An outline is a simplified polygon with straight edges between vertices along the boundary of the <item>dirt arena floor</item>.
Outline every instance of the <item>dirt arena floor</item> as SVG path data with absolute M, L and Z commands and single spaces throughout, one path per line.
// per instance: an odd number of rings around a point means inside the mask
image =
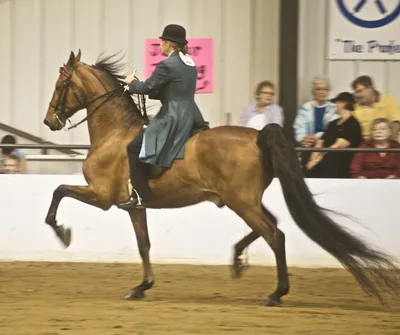
M 122 301 L 118 299 L 140 281 L 142 275 L 141 266 L 134 264 L 24 263 L 0 263 L 0 335 L 53 335 L 62 334 L 75 335 L 176 334 L 325 334 L 400 335 L 400 302 L 390 311 L 384 310 L 376 301 L 365 296 L 347 273 L 340 269 L 308 269 L 290 268 L 292 290 L 285 299 L 283 307 L 263 307 L 262 303 L 267 293 L 272 291 L 276 284 L 275 268 L 250 267 L 241 279 L 231 279 L 228 266 L 155 265 L 156 284 L 143 301 Z

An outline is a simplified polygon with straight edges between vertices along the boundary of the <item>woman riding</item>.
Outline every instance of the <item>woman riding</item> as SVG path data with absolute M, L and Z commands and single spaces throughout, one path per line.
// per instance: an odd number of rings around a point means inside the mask
M 202 127 L 204 123 L 203 117 L 194 99 L 197 79 L 197 71 L 194 63 L 188 52 L 185 27 L 172 24 L 166 26 L 161 37 L 161 51 L 163 55 L 169 57 L 157 64 L 153 73 L 146 81 L 142 82 L 134 79 L 131 74 L 124 80 L 129 86 L 129 93 L 134 94 L 145 94 L 160 100 L 162 104 L 161 109 L 148 126 L 142 129 L 139 134 L 127 147 L 130 167 L 130 174 L 133 191 L 128 200 L 118 205 L 119 208 L 130 208 L 142 205 L 142 201 L 147 202 L 151 199 L 152 193 L 148 183 L 148 178 L 147 174 L 148 164 L 169 168 L 175 159 L 184 159 L 185 144 L 192 134 L 194 129 Z

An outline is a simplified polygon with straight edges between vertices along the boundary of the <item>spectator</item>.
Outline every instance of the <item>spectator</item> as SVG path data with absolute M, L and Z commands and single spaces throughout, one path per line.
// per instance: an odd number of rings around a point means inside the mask
M 20 164 L 19 174 L 20 173 L 25 173 L 26 171 L 26 164 L 25 157 L 24 153 L 20 150 L 11 148 L 2 148 L 2 152 L 0 155 L 0 167 L 4 165 L 4 159 L 10 155 L 12 154 L 13 155 L 18 157 Z M 11 135 L 7 135 L 2 138 L 1 143 L 4 144 L 16 144 L 16 138 Z
M 322 76 L 318 76 L 313 79 L 311 93 L 312 91 L 313 100 L 305 103 L 299 109 L 294 124 L 294 132 L 297 145 L 300 145 L 304 147 L 313 147 L 318 139 L 322 136 L 329 123 L 339 117 L 335 111 L 336 107 L 334 103 L 328 101 L 328 95 L 330 87 L 328 79 Z
M 355 95 L 356 103 L 354 115 L 361 124 L 363 137 L 367 141 L 370 137 L 371 124 L 373 120 L 379 118 L 385 118 L 391 121 L 400 121 L 400 112 L 399 107 L 396 101 L 392 96 L 378 92 L 375 87 L 370 76 L 359 76 L 352 83 L 352 87 Z
M 273 84 L 269 81 L 263 81 L 258 84 L 256 88 L 255 95 L 256 103 L 247 105 L 243 111 L 239 122 L 240 126 L 243 126 L 253 128 L 260 130 L 266 125 L 272 123 L 276 123 L 283 127 L 283 123 L 284 119 L 283 111 L 281 107 L 273 102 L 275 94 L 275 89 Z
M 3 158 L 3 166 L 2 173 L 9 174 L 17 174 L 21 173 L 22 164 L 21 159 L 17 154 L 11 153 Z
M 359 123 L 352 114 L 354 110 L 354 99 L 351 93 L 343 92 L 330 101 L 336 103 L 337 112 L 340 118 L 330 122 L 327 129 L 321 138 L 317 142 L 315 147 L 320 148 L 324 147 L 331 148 L 337 148 L 358 147 L 362 141 L 361 128 Z M 327 178 L 349 178 L 349 170 L 353 155 L 351 152 L 330 152 L 326 153 L 320 152 L 313 152 L 309 161 L 306 166 L 307 170 L 316 170 L 314 177 Z
M 311 92 L 313 99 L 303 104 L 299 109 L 293 125 L 296 145 L 308 148 L 313 147 L 318 139 L 321 138 L 329 123 L 339 117 L 335 111 L 336 107 L 333 103 L 328 101 L 328 94 L 330 89 L 330 85 L 328 79 L 322 76 L 317 76 L 312 80 Z M 305 166 L 310 157 L 310 152 L 302 152 L 299 154 L 302 166 Z M 306 172 L 306 175 L 312 177 L 313 172 Z
M 350 173 L 352 178 L 377 178 L 381 179 L 386 178 L 400 178 L 400 154 L 395 152 L 391 153 L 373 152 L 360 152 L 355 155 L 351 165 Z M 390 120 L 383 118 L 379 118 L 372 121 L 371 132 L 372 134 L 371 139 L 362 143 L 361 148 L 400 148 L 400 144 L 398 142 L 391 139 Z

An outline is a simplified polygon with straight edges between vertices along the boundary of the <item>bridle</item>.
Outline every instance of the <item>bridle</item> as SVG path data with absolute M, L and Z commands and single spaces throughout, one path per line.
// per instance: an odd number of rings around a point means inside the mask
M 62 93 L 59 97 L 55 106 L 52 105 L 50 101 L 49 105 L 54 109 L 54 112 L 55 115 L 62 128 L 67 131 L 78 126 L 79 125 L 84 122 L 96 112 L 99 108 L 119 90 L 121 90 L 122 86 L 120 86 L 112 90 L 98 96 L 86 103 L 86 107 L 87 106 L 100 99 L 106 97 L 102 102 L 83 119 L 76 124 L 72 124 L 69 118 L 66 114 L 65 107 L 67 97 L 70 89 L 74 95 L 77 100 L 81 103 L 78 96 L 74 90 L 70 85 L 71 81 L 72 73 L 69 73 L 66 69 L 65 63 L 64 66 L 59 68 L 59 73 L 65 77 L 64 84 L 64 88 Z M 70 127 L 66 128 L 64 127 L 67 120 L 71 125 Z

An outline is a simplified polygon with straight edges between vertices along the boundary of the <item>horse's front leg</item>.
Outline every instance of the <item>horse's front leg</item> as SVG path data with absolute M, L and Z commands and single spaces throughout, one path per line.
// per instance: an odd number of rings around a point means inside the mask
M 58 207 L 63 197 L 70 197 L 93 206 L 106 210 L 110 208 L 112 204 L 106 191 L 107 188 L 104 187 L 104 193 L 99 189 L 96 190 L 93 186 L 83 186 L 61 185 L 53 191 L 53 197 L 45 221 L 48 225 L 52 227 L 54 231 L 66 248 L 71 244 L 71 231 L 69 228 L 65 229 L 62 225 L 58 226 L 56 218 Z
M 144 274 L 143 281 L 121 299 L 128 300 L 134 300 L 143 298 L 145 290 L 151 289 L 154 284 L 154 275 L 151 267 L 149 254 L 150 250 L 150 242 L 148 234 L 147 222 L 146 209 L 133 209 L 128 211 L 129 212 L 136 236 L 139 252 L 142 259 Z

